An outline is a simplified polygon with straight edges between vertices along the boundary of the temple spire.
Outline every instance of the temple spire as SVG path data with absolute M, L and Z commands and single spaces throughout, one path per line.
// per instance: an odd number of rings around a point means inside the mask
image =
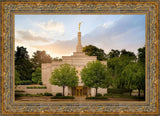
M 80 29 L 81 23 L 80 21 L 79 26 L 78 39 L 77 45 L 76 48 L 76 52 L 82 52 L 83 48 L 81 44 L 81 34 Z
M 80 23 L 79 21 L 79 33 L 80 31 L 81 21 Z

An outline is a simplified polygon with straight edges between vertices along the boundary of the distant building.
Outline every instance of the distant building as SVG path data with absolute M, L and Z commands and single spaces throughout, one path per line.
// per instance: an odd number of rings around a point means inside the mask
M 63 92 L 63 88 L 56 85 L 51 85 L 49 82 L 50 77 L 51 79 L 51 74 L 54 70 L 54 69 L 59 67 L 62 64 L 66 63 L 70 64 L 70 65 L 75 67 L 78 72 L 79 82 L 77 87 L 65 87 L 65 96 L 72 95 L 72 92 L 74 96 L 95 96 L 96 92 L 95 88 L 89 88 L 85 86 L 84 85 L 81 81 L 81 78 L 80 73 L 84 66 L 86 66 L 87 63 L 91 61 L 95 61 L 97 60 L 97 56 L 89 56 L 84 54 L 86 53 L 82 52 L 83 48 L 81 44 L 81 33 L 79 30 L 78 35 L 78 40 L 76 48 L 76 52 L 75 53 L 74 51 L 72 56 L 62 56 L 62 61 L 54 61 L 51 63 L 43 63 L 41 67 L 42 67 L 42 80 L 43 84 L 47 86 L 47 92 L 49 92 L 53 94 L 54 96 L 57 93 L 61 92 L 61 93 Z M 103 93 L 107 93 L 107 89 L 99 88 L 98 89 L 98 93 L 105 94 Z M 104 64 L 107 64 L 107 62 L 105 61 L 100 61 Z

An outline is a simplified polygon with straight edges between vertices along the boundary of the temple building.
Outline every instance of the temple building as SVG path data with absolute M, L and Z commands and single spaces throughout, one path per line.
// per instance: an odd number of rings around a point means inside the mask
M 78 40 L 76 48 L 76 52 L 73 52 L 73 55 L 69 56 L 62 56 L 62 61 L 54 61 L 51 63 L 43 63 L 41 67 L 42 71 L 42 80 L 43 84 L 47 86 L 47 92 L 49 92 L 53 94 L 54 96 L 57 93 L 62 93 L 64 88 L 56 85 L 51 85 L 49 82 L 50 77 L 51 79 L 51 75 L 55 68 L 57 68 L 62 64 L 66 63 L 70 64 L 70 65 L 75 67 L 78 72 L 79 82 L 77 87 L 65 87 L 65 96 L 71 95 L 73 94 L 75 96 L 95 96 L 96 92 L 95 88 L 91 88 L 84 86 L 85 85 L 81 82 L 81 78 L 80 73 L 84 66 L 86 66 L 88 62 L 92 61 L 96 61 L 97 60 L 97 56 L 91 56 L 85 55 L 84 51 L 83 53 L 83 48 L 81 42 L 81 36 L 80 27 L 79 25 Z M 98 93 L 105 94 L 103 93 L 107 93 L 107 87 L 106 89 L 102 88 L 98 88 Z M 104 64 L 107 64 L 107 62 L 105 61 L 100 61 Z

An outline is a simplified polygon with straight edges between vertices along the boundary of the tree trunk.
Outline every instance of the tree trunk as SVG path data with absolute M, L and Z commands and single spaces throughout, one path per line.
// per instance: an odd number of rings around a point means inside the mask
M 72 97 L 73 95 L 73 86 L 72 88 Z
M 65 86 L 63 86 L 63 95 L 64 97 Z
M 130 95 L 131 97 L 132 90 L 130 88 Z
M 99 88 L 96 88 L 96 97 L 97 95 L 97 89 Z
M 140 99 L 140 89 L 138 89 L 138 96 Z
M 144 100 L 145 98 L 145 88 L 144 90 Z

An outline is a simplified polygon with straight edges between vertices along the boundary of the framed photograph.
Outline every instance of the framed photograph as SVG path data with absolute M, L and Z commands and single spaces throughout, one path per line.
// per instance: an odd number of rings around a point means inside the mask
M 130 2 L 84 1 L 85 2 L 70 1 L 66 2 L 52 1 L 39 2 L 32 0 L 23 2 L 15 1 L 1 2 L 2 18 L 1 32 L 2 36 L 1 43 L 1 50 L 2 86 L 2 97 L 2 114 L 70 114 L 129 114 L 158 114 L 158 58 L 159 60 L 158 51 L 158 2 L 138 2 L 134 1 Z

